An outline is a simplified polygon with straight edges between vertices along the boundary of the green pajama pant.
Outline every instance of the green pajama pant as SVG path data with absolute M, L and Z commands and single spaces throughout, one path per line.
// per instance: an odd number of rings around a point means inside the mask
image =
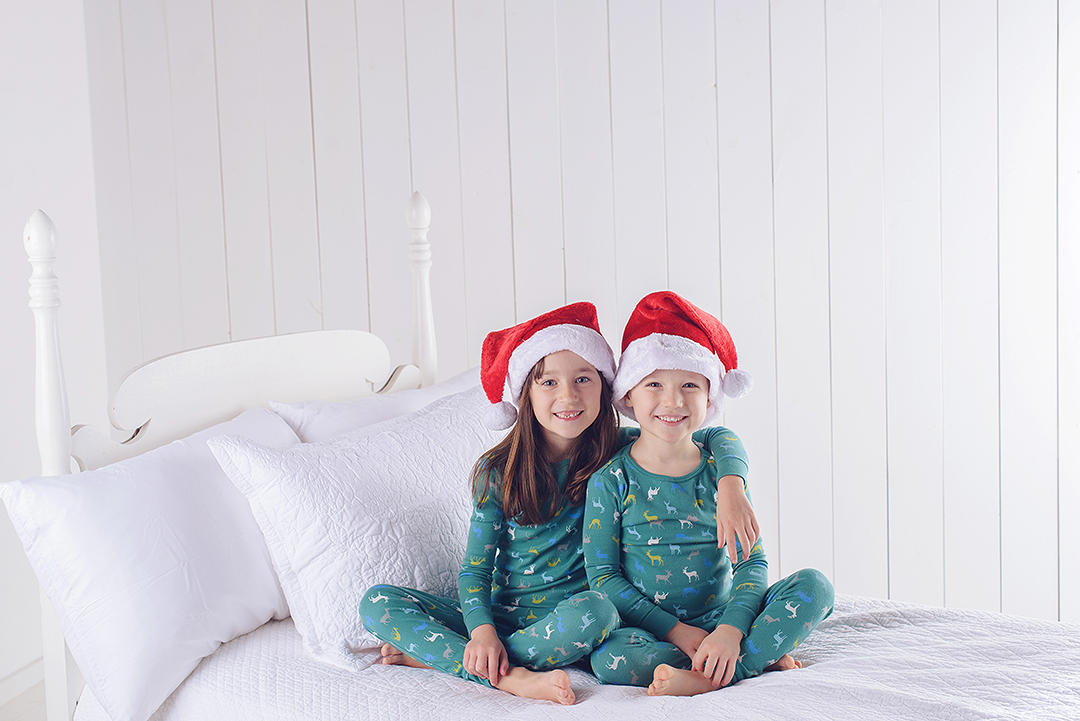
M 464 650 L 469 638 L 458 601 L 402 587 L 378 585 L 367 590 L 359 608 L 365 630 L 413 658 L 435 668 L 457 676 L 490 686 L 487 680 L 465 672 L 463 665 Z M 587 656 L 619 626 L 619 613 L 604 594 L 594 591 L 582 591 L 552 607 L 517 607 L 507 613 L 497 612 L 495 616 L 496 630 L 506 649 L 511 665 L 543 670 L 571 664 Z
M 767 589 L 755 621 L 742 641 L 740 657 L 731 683 L 759 675 L 766 667 L 794 649 L 831 613 L 834 599 L 833 586 L 824 575 L 808 568 L 779 581 Z M 625 685 L 646 686 L 651 683 L 654 669 L 661 664 L 685 669 L 691 667 L 692 661 L 674 644 L 660 640 L 640 628 L 624 627 L 614 632 L 591 656 L 593 673 L 604 683 Z M 724 609 L 720 606 L 697 618 L 679 620 L 710 632 L 715 629 Z

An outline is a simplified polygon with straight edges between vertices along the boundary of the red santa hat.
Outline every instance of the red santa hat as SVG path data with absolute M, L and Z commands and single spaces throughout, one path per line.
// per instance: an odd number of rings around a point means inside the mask
M 595 367 L 609 384 L 615 380 L 615 366 L 613 352 L 600 332 L 595 306 L 588 302 L 578 302 L 554 310 L 512 327 L 489 333 L 483 343 L 481 361 L 481 382 L 491 405 L 485 415 L 484 422 L 490 429 L 501 430 L 511 427 L 517 419 L 520 399 L 528 374 L 537 362 L 551 353 L 570 350 Z
M 671 291 L 658 291 L 641 298 L 628 320 L 622 340 L 622 353 L 613 387 L 614 404 L 625 416 L 635 419 L 633 410 L 625 404 L 625 397 L 640 381 L 656 370 L 684 370 L 701 374 L 709 380 L 709 405 L 705 419 L 706 424 L 723 410 L 723 395 L 735 398 L 745 395 L 753 386 L 752 376 L 737 367 L 736 349 L 728 331 L 718 319 Z

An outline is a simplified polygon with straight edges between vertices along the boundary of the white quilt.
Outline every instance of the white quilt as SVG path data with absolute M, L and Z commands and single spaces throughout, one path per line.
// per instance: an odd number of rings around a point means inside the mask
M 578 703 L 572 707 L 524 700 L 434 671 L 372 665 L 355 673 L 307 658 L 290 619 L 272 622 L 223 646 L 202 662 L 150 721 L 414 721 L 501 719 L 602 719 L 606 721 L 776 719 L 912 719 L 1024 719 L 1077 721 L 1080 715 L 1080 626 L 988 613 L 945 609 L 840 595 L 832 616 L 793 654 L 806 665 L 802 670 L 767 674 L 726 689 L 691 698 L 649 698 L 644 689 L 599 685 L 590 675 L 570 669 Z M 75 721 L 108 721 L 97 701 L 87 692 L 76 710 Z M 376 652 L 362 654 L 370 663 Z

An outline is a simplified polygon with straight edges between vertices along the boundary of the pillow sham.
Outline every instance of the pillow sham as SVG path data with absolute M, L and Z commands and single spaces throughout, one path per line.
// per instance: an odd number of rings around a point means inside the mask
M 136 457 L 92 471 L 72 475 L 40 477 L 0 484 L 0 493 L 33 568 L 58 615 L 69 647 L 91 691 L 112 718 L 145 721 L 201 661 L 221 644 L 289 612 L 261 532 L 243 495 L 228 481 L 205 442 L 220 433 L 241 436 L 270 447 L 284 447 L 299 441 L 284 421 L 267 409 L 250 409 L 234 419 Z
M 437 400 L 417 412 L 363 428 L 327 442 L 275 449 L 237 437 L 221 437 L 208 443 L 227 474 L 248 499 L 268 545 L 298 632 L 311 656 L 348 668 L 358 668 L 353 652 L 381 643 L 363 629 L 358 608 L 363 593 L 374 583 L 391 583 L 455 598 L 471 509 L 470 470 L 478 457 L 496 443 L 502 434 L 488 430 L 481 421 L 488 403 L 480 386 Z
M 480 384 L 478 366 L 445 381 L 423 388 L 344 401 L 310 401 L 295 403 L 270 402 L 271 408 L 286 420 L 300 439 L 306 443 L 319 442 L 393 417 L 407 414 L 420 409 L 438 399 Z

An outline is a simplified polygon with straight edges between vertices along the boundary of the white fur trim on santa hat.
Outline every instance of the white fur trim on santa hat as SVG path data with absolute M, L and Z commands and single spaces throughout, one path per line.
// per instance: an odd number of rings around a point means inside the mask
M 520 406 L 520 398 L 529 373 L 538 361 L 552 353 L 568 350 L 576 354 L 593 366 L 609 384 L 615 381 L 615 364 L 613 352 L 604 337 L 590 328 L 573 324 L 562 324 L 548 327 L 538 331 L 519 345 L 511 355 L 508 365 L 506 388 L 503 403 L 493 405 L 485 415 L 485 425 L 496 430 L 503 430 L 513 425 L 517 418 L 517 411 Z
M 638 339 L 629 344 L 621 356 L 613 388 L 614 403 L 620 412 L 632 419 L 637 420 L 632 409 L 624 403 L 626 395 L 647 376 L 657 370 L 682 370 L 698 373 L 706 377 L 709 383 L 708 399 L 710 404 L 702 424 L 706 425 L 723 410 L 723 387 L 722 364 L 719 358 L 703 346 L 683 336 L 654 333 Z

